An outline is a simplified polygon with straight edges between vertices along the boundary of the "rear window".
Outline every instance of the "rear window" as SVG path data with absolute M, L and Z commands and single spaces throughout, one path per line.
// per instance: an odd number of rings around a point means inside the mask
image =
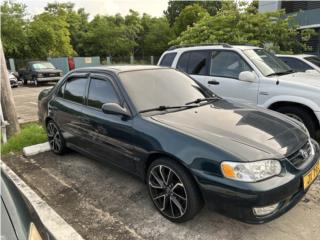
M 160 63 L 160 66 L 164 66 L 171 67 L 173 61 L 177 53 L 168 53 L 164 55 Z

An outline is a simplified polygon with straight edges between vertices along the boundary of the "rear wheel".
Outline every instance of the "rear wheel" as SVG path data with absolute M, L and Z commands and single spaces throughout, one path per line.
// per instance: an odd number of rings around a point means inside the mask
M 276 109 L 276 111 L 277 111 L 295 119 L 301 122 L 305 125 L 308 130 L 311 137 L 314 138 L 316 137 L 317 125 L 312 115 L 305 109 L 301 107 L 288 106 L 284 106 Z
M 48 122 L 46 128 L 47 132 L 48 140 L 52 151 L 57 154 L 63 154 L 66 150 L 65 141 L 58 127 L 55 123 L 55 122 L 51 120 L 49 121 Z
M 176 222 L 184 222 L 193 218 L 200 210 L 203 204 L 201 196 L 194 180 L 190 174 L 182 166 L 170 159 L 162 158 L 154 161 L 149 167 L 147 177 L 147 181 L 150 197 L 158 211 L 165 217 L 171 221 Z

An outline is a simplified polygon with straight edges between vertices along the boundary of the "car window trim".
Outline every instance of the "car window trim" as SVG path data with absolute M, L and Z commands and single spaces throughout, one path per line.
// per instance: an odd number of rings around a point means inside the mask
M 85 91 L 86 93 L 88 87 L 89 77 L 90 73 L 73 73 L 69 75 L 68 75 L 61 84 L 56 91 L 55 97 L 58 98 L 63 99 L 63 100 L 77 104 L 84 105 L 85 96 L 84 94 L 83 96 L 83 102 L 81 103 L 70 100 L 65 98 L 64 93 L 65 95 L 65 91 L 64 92 L 63 90 L 63 95 L 62 97 L 58 96 L 58 94 L 59 90 L 63 87 L 64 89 L 64 91 L 68 80 L 75 78 L 83 78 L 87 79 L 86 88 L 84 93 L 85 95 Z
M 209 74 L 208 76 L 216 77 L 220 77 L 225 78 L 234 79 L 240 81 L 240 79 L 238 78 L 222 76 L 216 75 L 212 75 L 210 74 L 211 68 L 212 59 L 212 55 L 214 51 L 227 52 L 231 52 L 237 54 L 247 65 L 251 70 L 251 72 L 255 72 L 255 71 L 245 58 L 240 54 L 236 51 L 232 50 L 220 49 L 212 49 L 211 54 L 210 61 L 210 65 Z
M 86 90 L 85 97 L 85 104 L 84 104 L 86 107 L 94 109 L 99 111 L 102 112 L 102 109 L 100 108 L 98 108 L 88 105 L 89 93 L 90 86 L 92 79 L 96 79 L 106 81 L 104 82 L 108 81 L 110 82 L 116 94 L 116 96 L 119 102 L 120 106 L 124 107 L 123 106 L 123 102 L 124 103 L 123 99 L 121 96 L 119 91 L 118 90 L 116 85 L 115 85 L 113 80 L 107 76 L 100 74 L 95 73 L 91 73 L 89 77 L 88 85 Z

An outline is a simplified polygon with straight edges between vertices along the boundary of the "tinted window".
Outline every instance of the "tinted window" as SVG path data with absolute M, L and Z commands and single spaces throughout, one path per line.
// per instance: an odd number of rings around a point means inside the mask
M 83 103 L 83 97 L 85 92 L 87 81 L 87 79 L 82 78 L 78 79 L 76 78 L 68 79 L 68 80 L 66 83 L 66 85 L 64 91 L 64 98 L 74 102 Z
M 161 106 L 175 106 L 184 105 L 188 102 L 192 101 L 196 99 L 206 97 L 204 93 L 202 93 L 200 86 L 188 76 L 173 69 L 159 69 L 157 70 L 145 70 L 125 72 L 119 74 L 122 83 L 138 111 L 144 110 Z
M 244 71 L 251 71 L 251 69 L 248 65 L 242 58 L 240 55 L 234 52 L 228 51 L 213 51 L 212 56 L 210 72 L 210 75 L 215 76 L 216 76 L 239 79 L 239 74 Z
M 187 72 L 188 63 L 190 54 L 190 52 L 185 52 L 187 53 L 183 53 L 180 57 L 177 65 L 177 69 L 178 69 L 184 72 Z
M 177 53 L 167 53 L 169 54 L 165 54 L 162 59 L 160 63 L 160 66 L 166 66 L 171 67 L 173 61 Z
M 294 70 L 300 72 L 304 72 L 309 69 L 313 69 L 311 67 L 302 61 L 298 59 L 289 57 L 281 57 L 279 58 L 283 61 L 290 67 Z
M 118 98 L 114 88 L 112 84 L 109 80 L 91 79 L 88 96 L 88 105 L 97 108 L 101 108 L 104 103 L 118 103 Z
M 192 51 L 190 54 L 190 56 L 188 64 L 188 71 L 186 71 L 190 74 L 199 75 L 208 75 L 209 63 L 209 57 L 210 51 Z
M 318 66 L 319 68 L 320 66 L 320 57 L 314 56 L 310 56 L 312 57 L 307 57 L 304 59 Z

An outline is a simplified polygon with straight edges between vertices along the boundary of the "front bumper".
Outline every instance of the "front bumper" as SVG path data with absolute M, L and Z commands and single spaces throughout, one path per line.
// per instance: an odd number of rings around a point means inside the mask
M 255 224 L 268 222 L 282 215 L 296 205 L 302 198 L 309 189 L 303 190 L 303 184 L 302 177 L 316 164 L 320 157 L 320 151 L 318 143 L 314 143 L 315 147 L 315 154 L 311 161 L 310 160 L 303 170 L 296 169 L 289 161 L 284 160 L 285 171 L 278 176 L 262 181 L 254 183 L 245 183 L 207 174 L 202 172 L 194 172 L 195 175 L 204 199 L 208 207 L 221 213 L 245 222 Z M 263 207 L 272 205 L 279 203 L 279 205 L 276 210 L 269 214 L 264 216 L 256 216 L 253 212 L 253 207 Z
M 54 81 L 58 81 L 62 78 L 59 76 L 55 77 L 44 77 L 38 78 L 40 77 L 36 78 L 38 82 L 45 82 Z

